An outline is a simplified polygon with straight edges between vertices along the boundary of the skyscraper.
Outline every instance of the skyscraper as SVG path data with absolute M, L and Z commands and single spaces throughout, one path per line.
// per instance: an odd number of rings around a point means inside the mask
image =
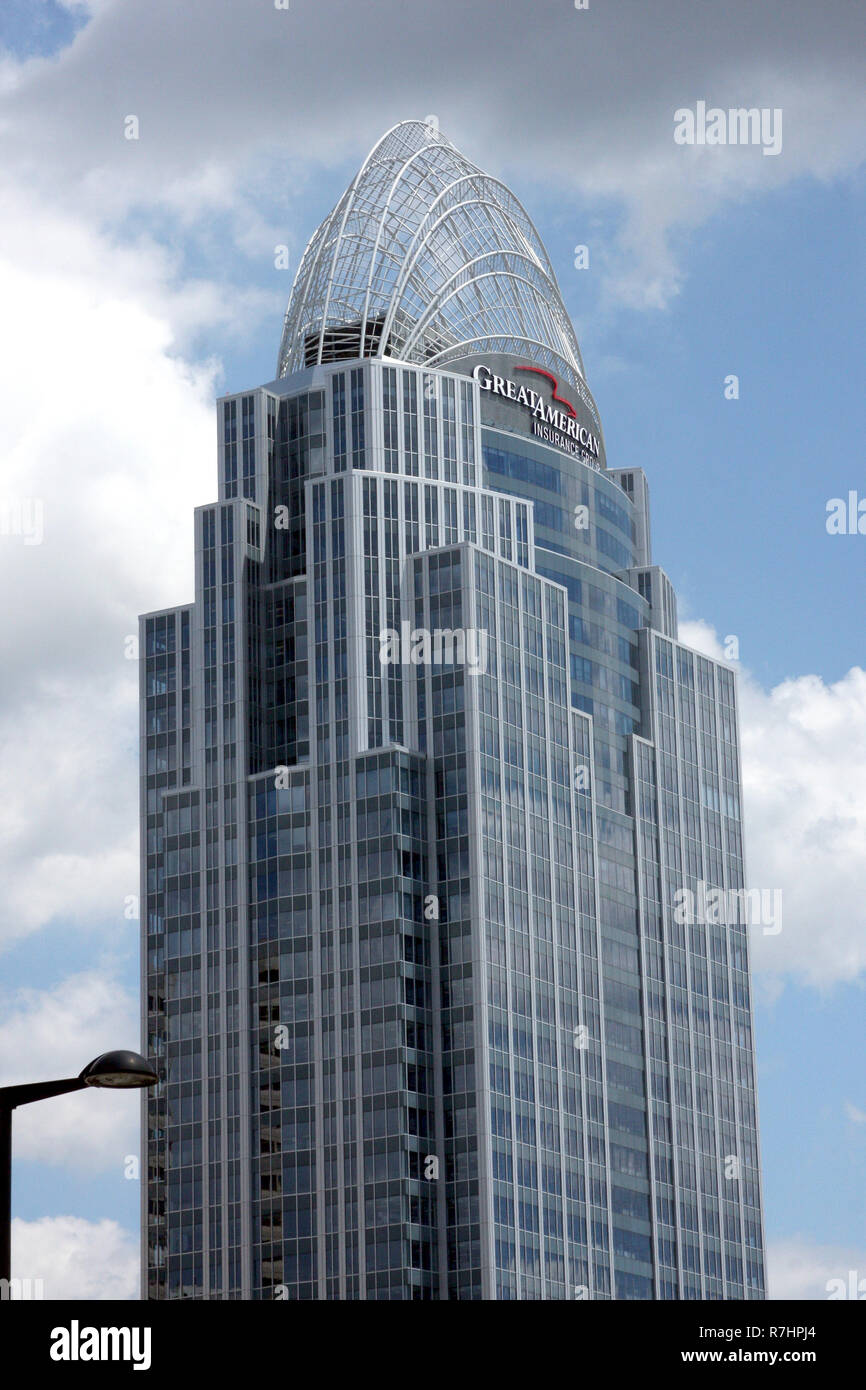
M 218 402 L 219 501 L 197 509 L 195 602 L 141 618 L 143 1035 L 163 1080 L 144 1100 L 143 1289 L 149 1299 L 682 1299 L 763 1298 L 764 1272 L 735 681 L 732 671 L 680 644 L 673 586 L 651 559 L 647 476 L 640 466 L 608 467 L 600 419 L 549 258 L 525 210 L 505 185 L 474 167 L 432 125 L 407 121 L 385 134 L 305 251 L 288 304 L 275 381 Z

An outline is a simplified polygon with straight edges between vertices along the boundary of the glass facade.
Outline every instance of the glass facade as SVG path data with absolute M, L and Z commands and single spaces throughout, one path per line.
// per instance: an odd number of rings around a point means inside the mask
M 144 1099 L 143 1281 L 148 1299 L 758 1299 L 765 1291 L 747 928 L 739 909 L 718 920 L 680 922 L 678 896 L 714 884 L 737 902 L 745 882 L 734 674 L 678 642 L 674 590 L 650 557 L 647 479 L 641 469 L 615 470 L 571 444 L 601 426 L 576 359 L 558 394 L 565 339 L 539 356 L 537 390 L 519 390 L 518 373 L 534 372 L 509 340 L 438 365 L 384 353 L 390 339 L 368 328 L 317 334 L 320 355 L 265 386 L 219 402 L 219 501 L 196 512 L 196 602 L 141 618 L 142 1034 L 161 1081 Z

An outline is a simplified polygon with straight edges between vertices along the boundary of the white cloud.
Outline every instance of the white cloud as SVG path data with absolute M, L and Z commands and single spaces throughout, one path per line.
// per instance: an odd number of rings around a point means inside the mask
M 140 1285 L 139 1247 L 135 1235 L 109 1219 L 93 1222 L 69 1216 L 61 1216 L 28 1222 L 18 1219 L 12 1221 L 11 1241 L 12 1267 L 15 1277 L 24 1280 L 42 1280 L 42 1296 L 47 1300 L 132 1300 L 138 1298 Z
M 699 619 L 685 620 L 681 618 L 679 622 L 679 640 L 694 649 L 720 662 L 725 660 L 723 646 L 712 626 Z
M 786 680 L 767 693 L 744 668 L 740 671 L 739 686 L 745 813 L 745 846 L 748 886 L 782 890 L 782 930 L 778 935 L 764 934 L 758 925 L 752 930 L 753 966 L 777 979 L 790 974 L 818 987 L 857 979 L 866 969 L 866 863 L 862 849 L 866 836 L 866 672 L 855 666 L 838 682 L 828 684 L 815 674 Z M 722 660 L 723 650 L 715 632 L 703 622 L 681 622 L 680 640 Z
M 845 1100 L 845 1109 L 846 1117 L 852 1122 L 856 1124 L 861 1124 L 866 1123 L 866 1112 L 856 1106 L 851 1101 Z
M 292 5 L 288 11 L 231 0 L 152 0 L 145 6 L 105 2 L 69 48 L 56 59 L 31 61 L 20 70 L 5 103 L 5 163 L 47 191 L 71 198 L 102 218 L 159 202 L 185 220 L 239 207 L 242 180 L 253 158 L 273 158 L 277 182 L 285 177 L 278 161 L 329 162 L 362 156 L 384 130 L 401 119 L 437 114 L 443 130 L 493 173 L 540 179 L 560 193 L 565 207 L 578 195 L 617 200 L 625 214 L 621 245 L 607 260 L 613 290 L 633 304 L 656 306 L 675 294 L 681 275 L 668 238 L 671 228 L 696 226 L 731 199 L 774 188 L 797 176 L 836 177 L 861 163 L 866 125 L 866 21 L 862 5 L 837 6 L 832 23 L 812 0 L 757 6 L 750 0 L 734 0 L 713 10 L 681 0 L 650 6 L 639 0 L 594 6 L 588 11 L 516 0 L 506 10 L 491 0 L 440 0 L 435 9 L 382 0 L 372 7 L 344 0 Z M 783 153 L 766 159 L 758 148 L 675 146 L 673 112 L 700 100 L 722 107 L 782 108 Z M 140 140 L 124 140 L 123 120 L 130 113 L 140 117 Z
M 120 984 L 110 969 L 89 971 L 71 976 L 50 990 L 25 989 L 5 995 L 0 1026 L 0 1085 L 10 1085 L 75 1076 L 97 1055 L 118 1048 L 139 1049 L 138 1000 Z M 139 1154 L 140 1092 L 90 1088 L 18 1108 L 14 1117 L 15 1162 L 30 1160 L 92 1171 L 123 1173 L 127 1157 Z
M 834 1294 L 836 1299 L 849 1297 L 866 1298 L 866 1251 L 815 1243 L 798 1236 L 769 1243 L 767 1251 L 768 1297 L 775 1300 L 827 1300 Z
M 43 515 L 43 544 L 26 545 L 20 535 L 0 534 L 0 582 L 7 597 L 0 619 L 0 656 L 5 678 L 0 711 L 0 869 L 5 887 L 0 909 L 0 942 L 20 936 L 54 918 L 90 925 L 121 921 L 125 897 L 138 893 L 137 835 L 137 663 L 125 658 L 125 638 L 137 634 L 139 612 L 192 598 L 192 510 L 216 494 L 213 448 L 216 363 L 191 365 L 175 354 L 173 323 L 207 320 L 210 306 L 171 294 L 169 262 L 145 246 L 115 248 L 73 218 L 61 218 L 29 201 L 26 224 L 15 216 L 0 238 L 0 298 L 5 306 L 0 365 L 4 386 L 4 465 L 0 497 L 12 510 L 23 498 L 38 502 Z

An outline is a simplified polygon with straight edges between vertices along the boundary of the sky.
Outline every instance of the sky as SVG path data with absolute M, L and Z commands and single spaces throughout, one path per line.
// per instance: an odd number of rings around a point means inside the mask
M 828 534 L 828 503 L 866 496 L 862 382 L 866 184 L 866 9 L 859 0 L 729 0 L 591 0 L 585 10 L 563 0 L 458 3 L 230 0 L 5 0 L 0 9 L 0 361 L 4 423 L 0 452 L 0 812 L 0 1085 L 76 1072 L 103 1049 L 138 1045 L 137 665 L 129 645 L 140 613 L 192 599 L 192 508 L 216 497 L 215 396 L 272 380 L 290 285 L 307 241 L 380 135 L 402 118 L 432 119 L 469 158 L 510 185 L 529 211 L 550 253 L 603 422 L 609 466 L 642 466 L 651 488 L 654 557 L 677 587 L 683 640 L 715 655 L 738 654 L 749 884 L 783 891 L 783 930 L 752 938 L 770 1295 L 821 1300 L 831 1279 L 866 1278 L 864 996 L 866 973 L 866 678 L 863 646 L 864 534 Z M 37 1105 L 15 1116 L 13 1264 L 44 1283 L 46 1297 L 138 1297 L 138 1100 L 88 1092 Z M 676 112 L 699 104 L 778 112 L 779 153 L 755 144 L 677 144 Z

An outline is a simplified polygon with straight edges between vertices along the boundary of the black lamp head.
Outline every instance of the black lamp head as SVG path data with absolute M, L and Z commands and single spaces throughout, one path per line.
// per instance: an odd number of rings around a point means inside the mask
M 152 1065 L 138 1053 L 126 1050 L 117 1050 L 102 1054 L 88 1064 L 80 1074 L 80 1080 L 89 1086 L 105 1088 L 142 1088 L 152 1086 L 160 1080 Z

